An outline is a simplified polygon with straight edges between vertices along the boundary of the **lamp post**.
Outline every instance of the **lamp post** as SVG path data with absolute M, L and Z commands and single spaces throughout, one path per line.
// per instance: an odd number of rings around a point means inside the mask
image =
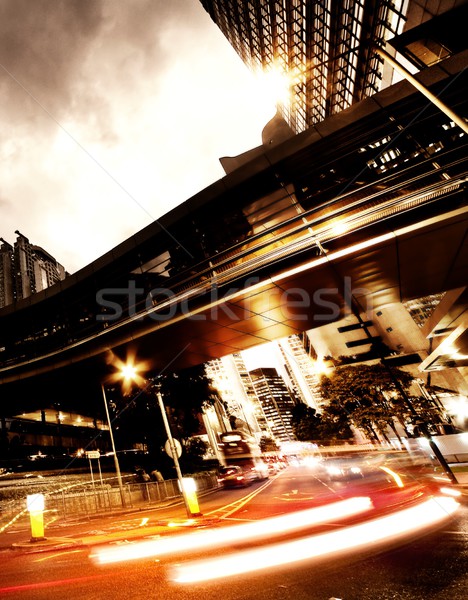
M 124 492 L 121 474 L 120 467 L 116 450 L 113 434 L 112 426 L 109 414 L 108 405 L 104 386 L 102 383 L 101 386 L 103 396 L 106 415 L 108 424 L 111 443 L 114 459 L 114 463 L 117 477 L 121 500 L 122 507 L 126 507 L 125 497 Z
M 172 434 L 166 412 L 161 392 L 159 388 L 157 388 L 156 393 L 161 413 L 168 438 L 172 457 L 173 458 L 179 484 L 183 498 L 186 511 L 188 518 L 193 516 L 187 497 L 185 484 L 180 467 L 177 450 Z
M 174 461 L 178 480 L 188 518 L 199 515 L 197 502 L 189 501 L 195 495 L 186 490 L 187 478 L 184 482 L 178 459 L 178 453 L 175 441 L 172 435 L 164 404 L 163 398 L 160 390 L 160 386 L 156 383 L 154 379 L 146 380 L 138 374 L 139 368 L 132 364 L 122 364 L 120 368 L 119 375 L 125 382 L 134 381 L 138 383 L 146 383 L 146 387 L 155 387 L 159 406 L 169 443 L 170 453 Z

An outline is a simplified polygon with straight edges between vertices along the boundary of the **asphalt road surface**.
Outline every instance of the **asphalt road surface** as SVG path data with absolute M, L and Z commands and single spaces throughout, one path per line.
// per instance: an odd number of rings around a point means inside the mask
M 219 558 L 232 553 L 250 549 L 260 543 L 227 542 L 213 550 L 197 550 L 104 565 L 96 563 L 92 558 L 96 547 L 77 547 L 33 553 L 19 549 L 3 549 L 0 553 L 0 597 L 37 600 L 63 599 L 72 600 L 106 600 L 163 598 L 167 600 L 251 600 L 327 600 L 334 598 L 345 600 L 466 600 L 468 587 L 468 508 L 462 505 L 454 518 L 430 533 L 401 542 L 396 546 L 386 545 L 304 562 L 196 583 L 179 583 L 174 580 L 174 569 L 178 566 L 209 557 Z M 220 522 L 232 526 L 299 511 L 312 504 L 319 505 L 332 493 L 337 500 L 365 492 L 367 482 L 330 482 L 315 478 L 300 470 L 289 469 L 265 485 L 258 483 L 244 490 L 222 490 L 200 500 L 205 519 L 217 517 L 219 521 L 211 527 L 208 521 L 204 531 L 218 528 Z M 129 514 L 110 519 L 79 523 L 59 530 L 61 535 L 89 535 L 99 531 L 107 542 L 104 547 L 130 547 L 138 541 L 122 539 L 109 543 L 110 532 L 130 530 L 146 519 L 148 524 L 161 518 L 161 511 L 149 511 L 142 514 Z M 327 526 L 327 531 L 347 526 L 344 521 L 338 519 Z M 297 532 L 285 537 L 294 539 L 305 534 Z M 267 539 L 261 543 L 262 548 L 273 540 Z

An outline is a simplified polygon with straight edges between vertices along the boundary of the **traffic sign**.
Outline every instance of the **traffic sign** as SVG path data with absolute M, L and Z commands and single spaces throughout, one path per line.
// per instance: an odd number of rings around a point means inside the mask
M 173 438 L 173 443 L 176 451 L 177 457 L 179 459 L 182 453 L 182 447 L 179 441 L 178 440 Z M 165 451 L 170 457 L 174 459 L 171 442 L 169 439 L 166 442 L 164 447 Z
M 100 457 L 100 451 L 87 451 L 86 453 L 86 457 L 89 459 L 99 459 Z

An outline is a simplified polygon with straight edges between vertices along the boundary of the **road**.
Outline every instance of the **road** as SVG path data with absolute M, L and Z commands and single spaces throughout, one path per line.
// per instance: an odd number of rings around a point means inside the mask
M 369 485 L 367 481 L 345 482 L 331 482 L 315 478 L 302 469 L 289 469 L 265 484 L 259 483 L 245 489 L 220 491 L 199 500 L 204 516 L 204 526 L 197 529 L 182 527 L 181 508 L 125 514 L 116 517 L 51 527 L 51 535 L 79 536 L 84 539 L 98 538 L 109 542 L 111 536 L 120 531 L 119 541 L 98 546 L 79 546 L 33 553 L 20 549 L 1 551 L 0 597 L 37 600 L 56 598 L 71 600 L 106 600 L 162 598 L 169 600 L 235 600 L 303 600 L 327 600 L 332 597 L 347 600 L 403 599 L 414 600 L 465 600 L 468 587 L 468 508 L 462 505 L 454 518 L 423 537 L 414 537 L 394 547 L 388 544 L 307 561 L 199 583 L 176 583 L 173 570 L 201 559 L 220 558 L 249 549 L 269 547 L 276 538 L 246 543 L 228 541 L 229 528 L 280 515 L 296 514 L 311 506 L 320 505 L 332 498 L 337 501 L 368 492 L 377 497 L 381 482 Z M 188 552 L 176 551 L 168 555 L 108 564 L 98 564 L 92 557 L 102 549 L 135 547 L 139 541 L 129 536 L 140 526 L 140 537 L 156 535 L 152 527 L 179 516 L 179 525 L 172 537 L 203 534 L 221 528 L 226 541 L 216 548 Z M 335 519 L 319 530 L 329 532 L 356 524 L 357 517 Z M 294 541 L 308 534 L 305 527 L 303 531 L 281 536 L 283 541 Z M 159 540 L 169 537 L 163 532 Z

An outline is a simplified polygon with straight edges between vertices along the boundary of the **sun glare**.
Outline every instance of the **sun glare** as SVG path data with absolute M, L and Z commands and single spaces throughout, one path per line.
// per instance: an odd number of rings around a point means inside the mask
M 257 84 L 259 89 L 259 93 L 264 97 L 267 102 L 286 104 L 289 102 L 291 95 L 291 82 L 286 72 L 284 72 L 279 66 L 274 66 L 270 71 L 257 71 L 256 76 Z

